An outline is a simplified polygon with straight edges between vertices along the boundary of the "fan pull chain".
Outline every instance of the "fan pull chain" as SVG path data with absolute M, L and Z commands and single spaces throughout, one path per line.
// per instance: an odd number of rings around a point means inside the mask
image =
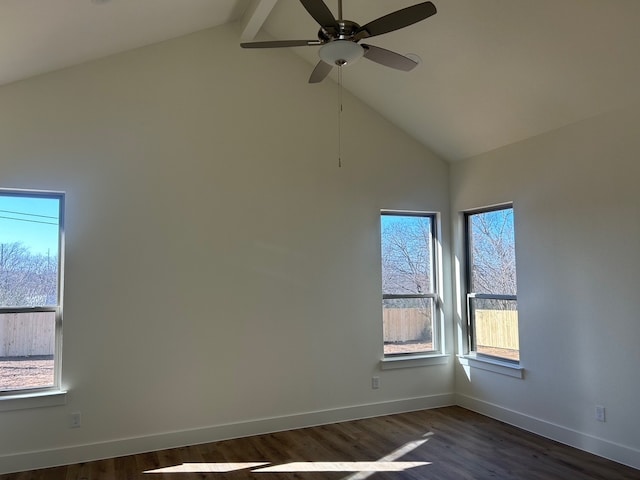
M 338 165 L 340 169 L 342 166 L 341 156 L 342 148 L 342 141 L 341 137 L 342 129 L 342 123 L 343 101 L 342 99 L 343 95 L 342 68 L 341 65 L 338 68 L 339 90 L 339 100 L 338 123 Z

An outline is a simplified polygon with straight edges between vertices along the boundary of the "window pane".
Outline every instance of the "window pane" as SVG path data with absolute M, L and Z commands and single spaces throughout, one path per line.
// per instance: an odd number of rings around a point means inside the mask
M 58 269 L 59 251 L 60 199 L 35 196 L 9 195 L 0 195 L 0 307 L 41 306 L 53 306 L 58 304 Z
M 0 313 L 0 391 L 48 387 L 54 385 L 55 312 L 31 312 L 27 313 Z
M 414 353 L 434 350 L 433 335 L 434 301 L 430 298 L 413 298 L 409 299 L 383 299 L 383 320 L 384 354 Z
M 433 283 L 432 264 L 433 256 L 432 238 L 433 232 L 432 217 L 426 216 L 381 215 L 382 281 L 383 294 L 420 294 L 433 292 Z
M 518 323 L 517 301 L 479 298 L 469 298 L 472 316 L 475 320 L 474 339 L 477 353 L 499 357 L 510 360 L 519 361 L 519 346 Z
M 469 233 L 471 264 L 470 273 L 470 291 L 477 293 L 486 293 L 516 295 L 516 281 L 515 246 L 513 214 L 513 208 L 508 208 L 469 215 Z

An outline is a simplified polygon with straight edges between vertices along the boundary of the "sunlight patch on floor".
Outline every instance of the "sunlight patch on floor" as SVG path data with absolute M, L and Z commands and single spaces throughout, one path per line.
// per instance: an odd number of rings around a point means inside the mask
M 404 471 L 414 468 L 428 465 L 432 462 L 394 462 L 374 461 L 368 462 L 293 462 L 285 464 L 268 466 L 268 462 L 239 463 L 187 463 L 150 470 L 143 472 L 147 474 L 186 473 L 225 473 L 248 469 L 253 473 L 281 473 L 304 472 L 393 472 Z
M 282 473 L 305 472 L 355 472 L 354 475 L 350 475 L 342 480 L 364 480 L 376 472 L 396 472 L 403 471 L 432 464 L 424 461 L 407 462 L 397 461 L 398 459 L 419 447 L 428 441 L 433 432 L 427 432 L 421 439 L 409 442 L 376 461 L 352 461 L 322 462 L 306 461 L 294 462 L 278 465 L 272 465 L 268 462 L 250 462 L 228 463 L 222 462 L 200 463 L 186 463 L 144 471 L 145 474 L 188 473 L 225 473 L 248 469 L 253 473 Z
M 434 432 L 426 432 L 421 440 L 416 440 L 412 442 L 409 442 L 383 457 L 378 460 L 378 462 L 390 463 L 398 459 L 416 449 L 427 442 L 429 439 L 428 437 L 432 436 Z M 342 479 L 343 480 L 364 480 L 376 472 L 368 471 L 360 471 Z M 426 464 L 430 464 L 432 462 L 423 462 Z
M 431 462 L 387 462 L 373 461 L 371 462 L 295 462 L 256 469 L 251 472 L 268 473 L 312 472 L 391 472 L 404 471 L 413 468 L 427 465 Z
M 145 471 L 144 474 L 159 473 L 226 473 L 240 470 L 249 469 L 269 465 L 269 462 L 245 462 L 243 463 L 187 463 L 150 470 Z

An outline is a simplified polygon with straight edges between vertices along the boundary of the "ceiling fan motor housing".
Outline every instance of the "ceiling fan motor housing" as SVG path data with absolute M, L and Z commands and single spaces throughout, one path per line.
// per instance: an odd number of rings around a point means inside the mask
M 361 26 L 353 21 L 345 20 L 336 20 L 338 28 L 332 26 L 322 27 L 318 33 L 318 38 L 324 42 L 329 42 L 335 40 L 346 40 L 355 41 L 354 39 L 355 35 Z

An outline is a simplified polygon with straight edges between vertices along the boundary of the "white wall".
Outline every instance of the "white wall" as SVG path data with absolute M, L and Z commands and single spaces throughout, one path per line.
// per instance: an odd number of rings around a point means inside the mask
M 0 471 L 11 471 L 270 430 L 452 403 L 453 364 L 379 372 L 382 349 L 379 255 L 379 209 L 384 208 L 441 211 L 448 232 L 448 166 L 348 94 L 344 96 L 343 168 L 337 168 L 337 86 L 331 82 L 308 86 L 309 67 L 290 52 L 240 50 L 235 26 L 224 26 L 0 88 L 0 186 L 66 191 L 66 258 L 63 384 L 70 392 L 65 406 L 0 412 Z M 82 428 L 68 429 L 69 413 L 82 411 Z M 373 374 L 381 376 L 381 389 L 372 391 L 370 381 Z
M 486 154 L 452 166 L 451 176 L 452 214 L 471 208 L 509 201 L 514 201 L 516 237 L 521 363 L 526 370 L 523 380 L 475 369 L 467 373 L 459 365 L 456 372 L 456 390 L 461 404 L 560 440 L 640 468 L 640 417 L 637 412 L 640 381 L 640 316 L 638 312 L 638 273 L 640 269 L 640 217 L 638 213 L 640 166 L 640 109 L 636 106 L 587 120 Z M 606 423 L 594 421 L 595 405 L 606 406 Z

